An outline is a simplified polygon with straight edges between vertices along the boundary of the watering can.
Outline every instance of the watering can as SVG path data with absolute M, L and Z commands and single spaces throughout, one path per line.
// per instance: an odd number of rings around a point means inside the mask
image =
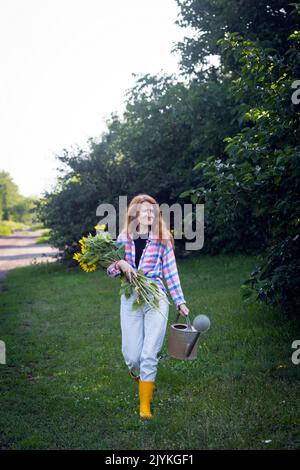
M 198 344 L 198 339 L 200 335 L 209 329 L 210 325 L 210 319 L 205 315 L 200 315 L 196 316 L 192 325 L 188 315 L 185 316 L 186 324 L 178 323 L 178 321 L 180 314 L 178 313 L 175 320 L 175 323 L 171 325 L 169 334 L 168 347 L 168 355 L 174 358 L 184 360 L 192 360 L 197 358 Z

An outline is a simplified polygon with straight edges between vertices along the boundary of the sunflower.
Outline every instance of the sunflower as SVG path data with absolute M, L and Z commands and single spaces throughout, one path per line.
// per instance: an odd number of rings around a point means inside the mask
M 91 272 L 95 270 L 96 270 L 96 266 L 95 264 L 91 266 L 87 266 L 89 265 L 83 262 L 81 262 L 79 263 L 82 269 L 86 272 Z
M 81 247 L 81 252 L 83 255 L 86 251 L 86 247 L 85 240 L 88 238 L 83 236 L 82 239 L 79 240 L 79 243 Z

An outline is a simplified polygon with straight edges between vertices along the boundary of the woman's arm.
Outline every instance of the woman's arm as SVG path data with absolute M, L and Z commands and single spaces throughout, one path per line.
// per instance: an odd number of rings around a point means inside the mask
M 166 281 L 170 294 L 175 305 L 177 310 L 179 310 L 179 306 L 186 303 L 181 287 L 180 279 L 179 278 L 175 256 L 173 248 L 171 243 L 169 240 L 167 247 L 165 247 L 164 252 L 162 258 L 162 267 L 163 275 Z
M 118 266 L 118 261 L 114 262 L 108 266 L 107 271 L 107 275 L 110 277 L 115 277 L 121 274 L 121 271 Z

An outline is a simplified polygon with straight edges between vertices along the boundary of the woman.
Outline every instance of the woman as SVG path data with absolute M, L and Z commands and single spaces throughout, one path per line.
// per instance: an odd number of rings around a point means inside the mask
M 167 300 L 167 291 L 162 281 L 163 276 L 176 308 L 183 316 L 189 314 L 180 284 L 174 252 L 174 240 L 163 219 L 156 200 L 150 196 L 142 194 L 134 197 L 129 205 L 123 229 L 116 240 L 125 246 L 125 259 L 111 264 L 107 269 L 108 276 L 114 277 L 124 273 L 130 281 L 136 274 L 137 269 L 141 269 L 151 281 L 155 280 L 163 296 L 160 300 L 160 308 L 164 315 L 159 310 L 152 307 L 147 303 L 138 310 L 133 311 L 131 307 L 137 295 L 134 290 L 129 299 L 122 293 L 120 314 L 122 338 L 122 352 L 132 378 L 139 384 L 140 418 L 152 418 L 150 405 L 153 395 L 158 362 L 157 356 L 162 347 L 166 331 L 169 306 Z

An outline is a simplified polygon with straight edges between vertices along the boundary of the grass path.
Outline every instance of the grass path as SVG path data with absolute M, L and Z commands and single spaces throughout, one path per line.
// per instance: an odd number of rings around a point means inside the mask
M 183 290 L 193 317 L 200 313 L 208 314 L 213 325 L 201 342 L 197 360 L 185 362 L 166 357 L 167 333 L 158 370 L 156 391 L 153 404 L 154 419 L 145 423 L 138 418 L 138 403 L 137 384 L 131 380 L 122 357 L 119 318 L 119 280 L 108 278 L 104 272 L 85 273 L 76 269 L 69 269 L 55 263 L 19 268 L 8 273 L 0 298 L 0 339 L 6 342 L 7 365 L 0 365 L 0 449 L 259 449 L 300 449 L 300 367 L 291 363 L 292 341 L 300 338 L 300 333 L 291 322 L 282 320 L 278 312 L 264 306 L 246 305 L 240 300 L 239 285 L 255 265 L 256 257 L 225 256 L 203 256 L 178 262 Z M 175 319 L 175 309 L 171 306 L 169 324 Z

